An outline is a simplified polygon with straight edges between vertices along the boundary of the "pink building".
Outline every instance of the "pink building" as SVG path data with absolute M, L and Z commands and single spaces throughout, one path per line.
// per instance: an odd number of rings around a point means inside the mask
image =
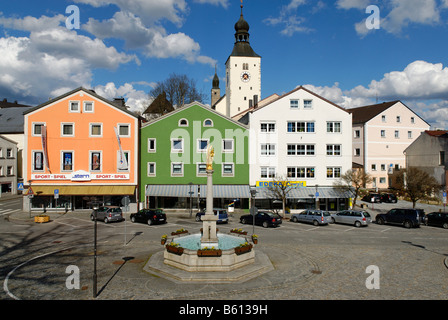
M 430 125 L 423 119 L 399 100 L 351 109 L 348 111 L 352 113 L 353 139 L 353 163 L 354 167 L 363 167 L 373 178 L 373 183 L 365 187 L 372 188 L 385 189 L 389 187 L 389 183 L 388 174 L 393 173 L 393 169 L 400 169 L 406 167 L 404 151 L 412 142 L 420 136 L 421 132 L 430 129 Z

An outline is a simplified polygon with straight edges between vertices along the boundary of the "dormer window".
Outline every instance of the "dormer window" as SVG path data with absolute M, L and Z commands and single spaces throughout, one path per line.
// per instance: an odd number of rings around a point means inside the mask
M 179 127 L 188 127 L 188 120 L 186 119 L 180 119 L 179 122 Z

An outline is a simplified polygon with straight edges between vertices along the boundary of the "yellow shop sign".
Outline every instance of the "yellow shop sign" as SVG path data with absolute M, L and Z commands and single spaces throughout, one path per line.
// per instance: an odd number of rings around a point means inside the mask
M 306 181 L 256 181 L 256 187 L 272 187 L 277 185 L 278 184 L 285 186 L 286 184 L 286 186 L 290 185 L 292 187 L 306 187 Z

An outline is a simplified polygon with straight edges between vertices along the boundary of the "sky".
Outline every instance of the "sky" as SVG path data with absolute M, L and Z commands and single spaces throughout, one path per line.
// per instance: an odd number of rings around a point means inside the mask
M 0 0 L 0 98 L 31 105 L 37 105 L 81 86 L 90 89 L 108 99 L 124 97 L 133 111 L 143 111 L 150 104 L 148 93 L 157 82 L 166 79 L 171 73 L 185 74 L 196 81 L 198 88 L 206 94 L 208 105 L 215 67 L 221 80 L 221 94 L 225 91 L 225 63 L 233 48 L 235 27 L 240 15 L 240 0 L 20 0 L 11 1 Z M 400 100 L 435 128 L 448 129 L 448 0 L 274 0 L 244 0 L 244 17 L 250 26 L 250 43 L 255 52 L 262 56 L 262 98 L 288 92 L 301 85 L 345 108 L 353 108 L 385 101 Z

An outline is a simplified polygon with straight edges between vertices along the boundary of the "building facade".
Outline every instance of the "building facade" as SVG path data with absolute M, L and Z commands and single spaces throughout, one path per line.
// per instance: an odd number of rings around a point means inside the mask
M 430 129 L 430 125 L 413 111 L 400 101 L 393 101 L 379 104 L 361 107 L 347 110 L 353 115 L 353 163 L 362 168 L 373 177 L 373 183 L 366 186 L 367 188 L 380 189 L 387 189 L 389 186 L 388 174 L 391 174 L 396 169 L 406 168 L 405 156 L 403 152 L 415 139 L 419 137 L 421 132 Z
M 138 182 L 138 156 L 139 117 L 127 109 L 101 97 L 91 90 L 79 88 L 29 110 L 25 112 L 24 123 L 25 140 L 24 167 L 24 183 L 34 194 L 31 203 L 32 209 L 48 209 L 63 207 L 69 210 L 90 208 L 96 203 L 108 205 L 120 205 L 123 197 L 128 196 L 135 201 Z M 28 207 L 29 201 L 24 196 L 24 209 Z
M 288 181 L 296 186 L 288 196 L 289 200 L 288 206 L 291 210 L 317 207 L 326 210 L 336 210 L 348 208 L 350 196 L 343 191 L 333 187 L 333 183 L 352 166 L 351 114 L 344 109 L 325 99 L 301 86 L 261 107 L 253 109 L 239 120 L 250 124 L 250 184 L 257 187 L 257 206 L 264 207 L 270 205 L 260 200 L 270 198 L 267 186 L 272 183 L 274 179 Z
M 0 136 L 0 196 L 7 194 L 17 194 L 18 176 L 18 161 L 17 157 L 18 155 L 18 151 L 17 142 L 11 140 L 1 135 Z
M 179 208 L 184 209 L 200 207 L 206 195 L 206 151 L 208 144 L 212 145 L 215 151 L 213 181 L 214 187 L 215 207 L 224 207 L 237 200 L 237 206 L 248 206 L 249 190 L 249 174 L 248 153 L 249 133 L 247 127 L 199 103 L 192 103 L 144 124 L 141 130 L 141 175 L 140 200 L 146 208 Z
M 446 179 L 448 168 L 448 131 L 444 130 L 437 130 L 435 131 L 425 131 L 410 145 L 404 151 L 406 159 L 406 167 L 416 167 L 426 172 L 430 175 L 436 178 L 436 179 L 445 191 L 447 190 Z

